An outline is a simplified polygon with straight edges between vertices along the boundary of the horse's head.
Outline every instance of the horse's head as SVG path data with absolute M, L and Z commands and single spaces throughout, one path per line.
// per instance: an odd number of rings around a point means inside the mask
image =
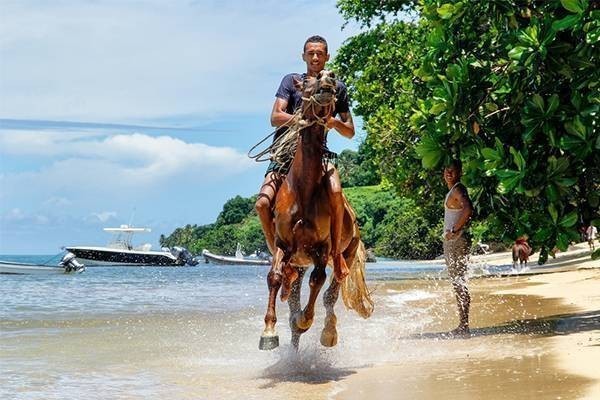
M 332 115 L 335 108 L 337 80 L 334 73 L 328 70 L 323 70 L 315 77 L 308 77 L 303 81 L 302 88 L 302 96 L 303 100 L 302 109 L 302 119 L 301 124 L 306 125 L 310 125 L 317 123 L 324 125 L 328 118 Z

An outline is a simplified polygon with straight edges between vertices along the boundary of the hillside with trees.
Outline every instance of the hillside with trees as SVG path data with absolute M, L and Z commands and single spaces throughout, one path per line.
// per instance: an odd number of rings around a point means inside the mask
M 377 256 L 408 259 L 433 258 L 441 253 L 441 243 L 439 239 L 441 230 L 441 216 L 439 207 L 435 208 L 436 215 L 427 215 L 423 209 L 419 207 L 413 199 L 399 197 L 390 185 L 381 184 L 379 174 L 368 152 L 373 151 L 363 143 L 357 151 L 345 150 L 340 154 L 338 165 L 345 194 L 356 212 L 363 240 L 367 248 L 371 248 Z M 177 245 L 187 247 L 193 254 L 201 254 L 203 248 L 218 254 L 231 255 L 235 253 L 237 242 L 241 244 L 243 251 L 249 254 L 255 252 L 268 251 L 264 239 L 259 220 L 254 209 L 255 196 L 247 198 L 236 196 L 225 203 L 221 212 L 214 223 L 205 225 L 188 225 L 177 229 L 168 236 L 161 236 L 160 240 L 161 246 L 173 246 Z M 432 225 L 429 221 L 436 221 Z

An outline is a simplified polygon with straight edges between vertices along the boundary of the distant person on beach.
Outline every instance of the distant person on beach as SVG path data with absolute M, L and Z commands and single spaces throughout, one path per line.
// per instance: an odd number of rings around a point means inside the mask
M 589 225 L 586 230 L 586 236 L 589 247 L 591 251 L 595 251 L 595 247 L 594 240 L 596 239 L 597 233 L 597 228 L 593 225 Z
M 324 68 L 330 57 L 326 40 L 320 36 L 311 36 L 304 43 L 302 58 L 306 65 L 306 73 L 292 73 L 284 76 L 275 95 L 275 100 L 270 118 L 272 126 L 278 127 L 273 141 L 278 139 L 287 129 L 293 118 L 294 114 L 302 105 L 301 83 L 308 77 L 316 77 Z M 276 194 L 285 177 L 289 170 L 292 159 L 282 165 L 272 160 L 268 167 L 255 205 L 269 249 L 273 255 L 276 247 L 274 243 L 275 229 L 273 219 L 273 207 Z M 346 86 L 337 80 L 335 111 L 326 123 L 327 129 L 334 129 L 343 136 L 351 139 L 355 133 L 352 116 L 349 107 L 349 103 Z M 341 205 L 336 209 L 332 210 L 332 245 L 334 249 L 338 248 L 342 233 L 344 208 L 342 200 L 334 203 Z M 329 194 L 333 197 L 341 197 L 343 192 L 338 172 L 332 163 L 328 163 L 326 171 Z M 325 156 L 330 162 L 338 156 L 326 149 Z
M 469 317 L 470 297 L 467 285 L 467 265 L 471 242 L 467 227 L 473 212 L 473 207 L 466 188 L 460 181 L 462 173 L 462 166 L 460 160 L 453 160 L 445 167 L 443 175 L 449 190 L 444 201 L 444 235 L 443 240 L 444 255 L 450 280 L 456 297 L 460 319 L 459 326 L 450 333 L 458 335 L 464 335 L 469 333 Z
M 524 264 L 526 268 L 529 260 L 529 257 L 532 253 L 532 249 L 528 242 L 528 235 L 525 234 L 518 237 L 512 247 L 512 251 L 513 267 L 514 270 L 520 272 Z

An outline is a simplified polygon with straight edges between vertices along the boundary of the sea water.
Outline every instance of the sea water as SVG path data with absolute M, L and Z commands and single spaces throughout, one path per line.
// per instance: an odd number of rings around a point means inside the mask
M 265 397 L 265 385 L 296 379 L 314 381 L 338 380 L 354 369 L 394 359 L 394 348 L 401 349 L 406 358 L 410 353 L 398 339 L 380 347 L 382 338 L 395 338 L 421 332 L 435 316 L 430 307 L 415 307 L 410 304 L 420 300 L 434 301 L 446 289 L 405 289 L 378 291 L 376 282 L 389 280 L 428 279 L 437 280 L 444 274 L 442 265 L 418 265 L 408 262 L 367 263 L 367 276 L 378 306 L 372 318 L 364 320 L 344 308 L 340 300 L 337 304 L 339 343 L 334 349 L 324 349 L 318 344 L 323 318 L 323 306 L 319 295 L 315 326 L 301 338 L 301 353 L 291 351 L 287 304 L 277 302 L 280 348 L 270 352 L 259 352 L 258 346 L 268 295 L 266 280 L 269 267 L 200 264 L 194 267 L 88 267 L 84 273 L 72 275 L 0 275 L 0 398 L 23 399 L 54 399 L 77 398 L 95 399 L 138 398 L 150 399 L 223 398 L 278 398 L 282 393 L 273 390 Z M 4 260 L 40 263 L 51 258 L 42 256 L 4 256 Z M 309 286 L 305 283 L 302 297 L 306 300 Z

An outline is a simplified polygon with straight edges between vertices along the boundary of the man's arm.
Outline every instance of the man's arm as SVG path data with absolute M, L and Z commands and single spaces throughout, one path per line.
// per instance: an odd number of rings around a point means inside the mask
M 288 100 L 278 97 L 276 97 L 273 107 L 270 119 L 272 127 L 280 127 L 287 124 L 292 121 L 293 115 L 286 112 L 288 104 Z
M 461 184 L 456 187 L 457 198 L 460 203 L 462 207 L 463 211 L 460 216 L 454 227 L 454 232 L 460 231 L 467 224 L 471 217 L 473 213 L 473 208 L 472 203 L 469 197 L 465 187 Z
M 350 139 L 355 135 L 355 130 L 351 113 L 349 111 L 340 113 L 339 114 L 339 118 L 330 117 L 327 122 L 326 125 L 328 129 L 334 129 L 343 136 Z

